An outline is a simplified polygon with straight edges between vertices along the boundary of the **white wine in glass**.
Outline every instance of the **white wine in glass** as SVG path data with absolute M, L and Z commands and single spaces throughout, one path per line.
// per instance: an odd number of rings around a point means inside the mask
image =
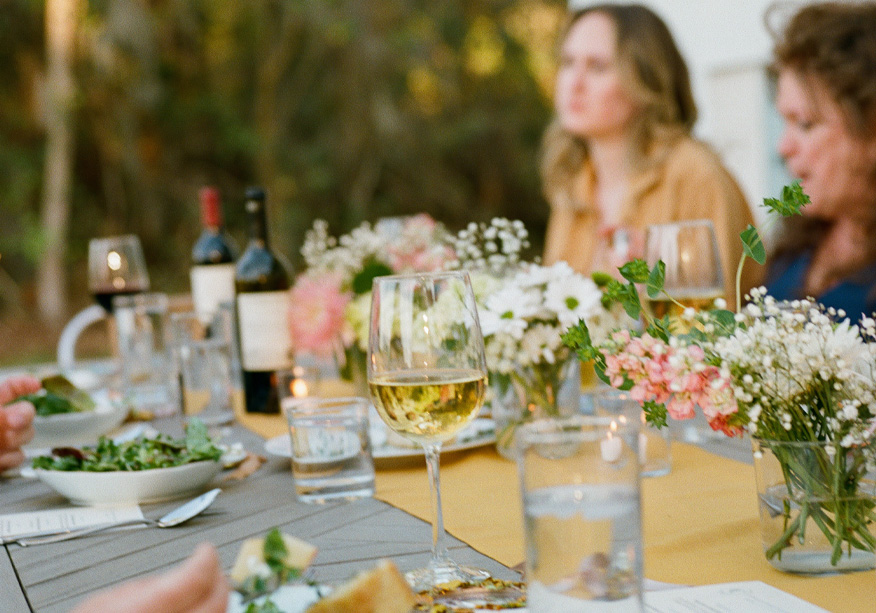
M 459 566 L 448 556 L 440 496 L 439 458 L 442 442 L 451 439 L 476 416 L 484 400 L 487 378 L 483 341 L 473 293 L 467 272 L 451 272 L 378 277 L 373 283 L 368 368 L 369 389 L 377 411 L 390 429 L 424 447 L 431 488 L 434 518 L 432 555 L 428 567 L 409 572 L 406 577 L 416 591 L 429 591 L 438 584 L 450 581 L 476 582 L 490 576 L 486 571 Z

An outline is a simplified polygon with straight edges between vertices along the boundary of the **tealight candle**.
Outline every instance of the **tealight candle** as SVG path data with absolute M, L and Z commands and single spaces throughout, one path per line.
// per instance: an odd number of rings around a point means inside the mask
M 614 462 L 618 461 L 622 453 L 622 443 L 620 439 L 613 434 L 617 428 L 616 422 L 611 422 L 611 431 L 609 431 L 606 438 L 600 441 L 600 449 L 603 460 L 607 462 Z

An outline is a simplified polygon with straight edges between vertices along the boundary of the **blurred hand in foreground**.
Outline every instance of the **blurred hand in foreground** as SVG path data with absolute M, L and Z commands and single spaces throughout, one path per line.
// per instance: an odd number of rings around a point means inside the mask
M 131 581 L 99 593 L 78 606 L 72 613 L 222 613 L 226 611 L 229 595 L 229 586 L 222 570 L 217 550 L 210 543 L 201 543 L 190 557 L 180 566 L 160 575 Z

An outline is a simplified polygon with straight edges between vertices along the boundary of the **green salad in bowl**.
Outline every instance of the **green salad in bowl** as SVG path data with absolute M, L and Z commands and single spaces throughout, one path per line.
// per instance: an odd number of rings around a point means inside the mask
M 200 420 L 192 419 L 187 426 L 185 438 L 175 439 L 162 433 L 150 438 L 139 438 L 120 443 L 101 435 L 96 446 L 79 448 L 71 447 L 54 448 L 51 455 L 46 455 L 35 458 L 32 463 L 33 468 L 46 470 L 100 472 L 123 471 L 136 471 L 174 467 L 207 460 L 218 462 L 224 452 L 209 438 L 206 426 Z
M 121 443 L 117 443 L 106 437 L 101 437 L 96 446 L 54 448 L 51 455 L 39 456 L 32 461 L 35 476 L 74 503 L 91 505 L 152 503 L 184 497 L 203 489 L 222 469 L 221 457 L 223 452 L 209 437 L 206 426 L 197 419 L 192 419 L 187 427 L 185 437 L 179 439 L 160 434 L 152 437 L 143 437 Z

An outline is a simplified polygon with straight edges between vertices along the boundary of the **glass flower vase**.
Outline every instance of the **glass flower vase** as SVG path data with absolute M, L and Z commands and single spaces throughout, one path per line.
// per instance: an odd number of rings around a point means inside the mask
M 792 442 L 752 439 L 758 493 L 760 521 L 764 553 L 773 567 L 786 572 L 813 574 L 873 569 L 876 565 L 876 484 L 873 473 L 868 473 L 864 456 L 859 449 L 842 449 L 832 443 L 818 442 Z
M 536 419 L 571 416 L 578 412 L 581 385 L 580 372 L 580 362 L 574 354 L 569 353 L 553 363 L 542 362 L 519 367 L 504 377 L 491 377 L 492 415 L 495 422 L 498 452 L 507 459 L 514 459 L 514 434 L 520 425 Z

